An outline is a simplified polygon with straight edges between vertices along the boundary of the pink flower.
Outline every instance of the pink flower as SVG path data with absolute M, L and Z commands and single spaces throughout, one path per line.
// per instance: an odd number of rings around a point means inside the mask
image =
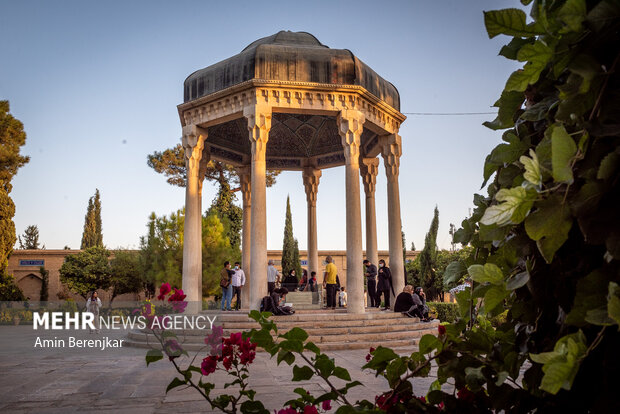
M 467 388 L 463 388 L 457 391 L 457 398 L 467 402 L 472 403 L 475 401 L 475 394 L 468 389 Z
M 159 300 L 164 300 L 166 295 L 168 295 L 171 291 L 171 287 L 169 283 L 162 283 L 162 284 L 160 287 L 160 293 L 157 298 Z
M 186 298 L 186 295 L 184 294 L 182 289 L 177 289 L 175 288 L 174 294 L 169 297 L 168 301 L 171 302 L 173 309 L 179 313 L 182 313 L 185 309 L 187 305 L 187 302 L 183 300 Z
M 322 408 L 324 411 L 328 411 L 331 410 L 331 401 L 329 400 L 327 400 L 322 402 Z
M 440 336 L 445 335 L 446 333 L 446 327 L 443 325 L 439 325 L 438 328 L 438 332 Z
M 217 365 L 217 357 L 211 356 L 207 356 L 209 357 L 204 358 L 201 364 L 201 370 L 202 374 L 206 376 L 214 372 L 215 372 Z
M 252 363 L 256 355 L 256 353 L 252 351 L 251 352 L 243 353 L 240 356 L 240 362 L 244 365 L 246 365 Z
M 308 405 L 304 407 L 303 414 L 318 414 L 318 411 L 316 407 L 312 405 Z
M 240 332 L 234 332 L 236 333 L 231 333 L 230 338 L 230 342 L 232 345 L 236 345 L 240 346 L 241 345 L 243 340 L 242 337 L 242 333 Z
M 230 357 L 228 357 L 223 359 L 223 365 L 226 370 L 230 370 L 230 369 L 232 366 L 232 358 Z

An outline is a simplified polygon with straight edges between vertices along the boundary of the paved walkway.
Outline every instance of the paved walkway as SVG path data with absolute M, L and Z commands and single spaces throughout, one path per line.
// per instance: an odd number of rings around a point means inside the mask
M 0 326 L 0 412 L 15 413 L 35 412 L 39 413 L 96 412 L 124 413 L 209 412 L 210 407 L 195 390 L 178 388 L 165 395 L 165 388 L 175 375 L 174 367 L 165 359 L 145 367 L 145 349 L 127 348 L 99 351 L 80 352 L 67 349 L 34 349 L 33 345 L 37 336 L 41 336 L 43 332 L 33 330 L 31 326 Z M 315 395 L 327 390 L 326 385 L 315 379 L 303 382 L 292 383 L 292 368 L 284 363 L 279 366 L 266 353 L 260 352 L 251 366 L 250 386 L 257 391 L 257 396 L 271 411 L 282 408 L 283 403 L 294 396 L 293 389 L 303 387 Z M 360 369 L 365 363 L 366 350 L 330 351 L 338 364 L 348 369 L 353 379 L 361 381 L 366 386 L 353 388 L 349 393 L 351 400 L 370 399 L 388 389 L 386 381 Z M 434 378 L 430 377 L 415 381 L 414 390 L 419 394 L 425 394 Z M 222 390 L 226 376 L 219 372 L 207 378 L 217 384 L 216 389 Z M 119 340 L 125 333 L 117 331 L 101 334 Z M 94 338 L 98 336 L 85 333 L 82 338 Z

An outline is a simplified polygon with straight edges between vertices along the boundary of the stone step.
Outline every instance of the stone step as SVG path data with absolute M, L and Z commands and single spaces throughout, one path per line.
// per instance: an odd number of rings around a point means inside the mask
M 383 320 L 392 319 L 398 319 L 403 320 L 408 318 L 400 313 L 390 312 L 392 311 L 376 312 L 376 311 L 359 314 L 332 311 L 330 310 L 321 310 L 316 312 L 298 313 L 293 315 L 281 316 L 274 316 L 274 321 L 278 322 L 286 320 L 288 322 L 307 321 L 310 319 L 315 322 L 322 321 L 335 321 L 358 320 L 370 320 L 379 319 Z M 244 313 L 240 311 L 238 312 L 208 312 L 204 312 L 201 314 L 217 317 L 217 322 L 242 322 L 253 321 Z
M 297 327 L 307 330 L 318 329 L 329 329 L 333 328 L 337 329 L 356 328 L 384 327 L 388 326 L 395 330 L 402 329 L 414 329 L 420 322 L 418 318 L 407 318 L 394 323 L 386 324 L 385 320 L 339 321 L 320 321 L 316 322 L 312 321 L 300 322 L 285 322 L 277 321 L 278 330 L 286 330 Z M 254 322 L 225 322 L 220 325 L 225 329 L 248 330 L 259 326 Z
M 361 349 L 368 349 L 372 347 L 377 347 L 378 343 L 372 342 L 362 341 L 364 342 L 340 342 L 324 343 L 318 344 L 321 350 L 324 352 L 340 350 Z M 391 348 L 413 348 L 417 346 L 419 342 L 419 338 L 411 338 L 413 339 L 395 340 L 385 343 L 383 342 L 379 345 L 388 346 Z M 147 343 L 130 339 L 126 339 L 123 343 L 124 346 L 148 349 L 155 348 L 162 348 L 152 343 Z M 205 352 L 206 348 L 203 344 L 187 344 L 182 348 L 189 352 L 201 351 Z M 263 349 L 257 348 L 257 352 L 263 352 Z

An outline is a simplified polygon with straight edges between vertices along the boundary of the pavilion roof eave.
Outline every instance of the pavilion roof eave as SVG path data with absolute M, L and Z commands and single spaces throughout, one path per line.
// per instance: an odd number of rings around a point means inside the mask
M 405 115 L 371 93 L 363 87 L 359 85 L 330 84 L 306 82 L 255 79 L 250 80 L 234 85 L 230 87 L 188 102 L 176 105 L 182 126 L 186 124 L 183 113 L 188 110 L 193 109 L 236 93 L 262 87 L 275 87 L 305 89 L 319 90 L 327 92 L 356 92 L 372 104 L 397 120 L 400 124 L 408 118 Z

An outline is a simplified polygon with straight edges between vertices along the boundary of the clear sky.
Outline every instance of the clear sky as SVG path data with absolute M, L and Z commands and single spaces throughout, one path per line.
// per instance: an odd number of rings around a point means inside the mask
M 516 64 L 496 54 L 508 38 L 488 39 L 483 24 L 483 10 L 519 7 L 519 1 L 259 1 L 56 1 L 0 0 L 0 99 L 9 99 L 12 114 L 24 123 L 28 141 L 21 151 L 32 159 L 14 178 L 12 196 L 16 206 L 15 222 L 18 235 L 30 224 L 39 226 L 41 242 L 48 248 L 79 247 L 88 199 L 98 187 L 101 193 L 104 242 L 108 247 L 138 248 L 150 213 L 169 214 L 184 205 L 184 189 L 172 186 L 146 165 L 147 154 L 174 146 L 180 140 L 181 127 L 176 107 L 183 100 L 183 81 L 189 74 L 240 52 L 250 42 L 281 30 L 308 31 L 330 48 L 348 49 L 400 90 L 402 113 L 489 112 Z M 436 204 L 440 210 L 439 246 L 450 248 L 449 223 L 459 226 L 472 204 L 472 196 L 481 186 L 484 157 L 501 139 L 499 134 L 480 125 L 494 115 L 454 116 L 409 116 L 400 129 L 403 143 L 400 176 L 402 223 L 409 249 L 412 241 L 421 250 Z M 282 248 L 286 195 L 291 195 L 294 232 L 302 249 L 306 247 L 306 201 L 300 172 L 284 172 L 275 186 L 267 190 L 268 249 Z M 344 168 L 325 170 L 318 190 L 318 249 L 345 249 L 345 215 Z M 385 169 L 381 164 L 376 193 L 379 249 L 388 249 Z M 208 207 L 217 189 L 206 183 L 202 203 Z

